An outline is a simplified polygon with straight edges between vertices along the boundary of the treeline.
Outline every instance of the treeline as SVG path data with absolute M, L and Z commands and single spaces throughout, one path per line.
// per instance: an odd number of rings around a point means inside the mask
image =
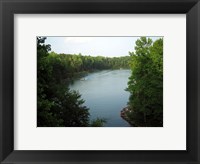
M 130 58 L 129 56 L 125 57 L 117 57 L 111 58 L 98 56 L 96 57 L 79 55 L 61 54 L 57 54 L 54 52 L 50 52 L 52 46 L 44 44 L 46 38 L 42 37 L 38 37 L 37 40 L 37 126 L 42 127 L 55 127 L 59 126 L 70 127 L 80 127 L 97 126 L 101 126 L 105 123 L 105 119 L 98 118 L 95 120 L 90 120 L 89 108 L 83 105 L 84 101 L 79 93 L 75 91 L 69 89 L 68 82 L 72 80 L 78 74 L 84 72 L 89 72 L 99 70 L 107 69 L 111 69 L 128 68 L 128 62 Z
M 131 68 L 129 66 L 130 56 L 118 57 L 112 57 L 114 58 L 99 56 L 96 57 L 92 56 L 84 56 L 80 54 L 76 55 L 77 54 L 58 54 L 54 52 L 51 52 L 48 57 L 51 63 L 51 64 L 55 65 L 54 68 L 54 69 L 58 69 L 55 71 L 62 76 L 67 76 L 71 78 L 73 76 L 77 73 L 85 72 L 89 72 L 98 70 L 113 69 L 117 69 L 124 68 L 122 69 L 127 69 Z
M 130 64 L 132 73 L 129 79 L 128 86 L 127 90 L 130 92 L 130 96 L 128 104 L 130 110 L 128 113 L 129 122 L 134 126 L 160 127 L 163 126 L 163 38 L 159 39 L 154 42 L 149 38 L 142 37 L 136 41 L 135 52 L 130 52 L 131 59 Z

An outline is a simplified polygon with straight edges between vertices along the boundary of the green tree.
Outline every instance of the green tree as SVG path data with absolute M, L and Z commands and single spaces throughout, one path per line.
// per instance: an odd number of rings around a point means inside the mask
M 151 39 L 146 37 L 142 37 L 136 41 L 135 52 L 130 53 L 131 58 L 131 62 L 130 62 L 132 73 L 128 83 L 128 87 L 127 89 L 130 93 L 129 103 L 129 107 L 131 111 L 128 115 L 131 123 L 135 126 L 163 126 L 163 39 L 158 39 L 153 43 Z
M 83 105 L 84 101 L 81 98 L 80 94 L 74 91 L 70 91 L 68 87 L 65 82 L 65 77 L 63 76 L 66 68 L 64 64 L 59 55 L 53 54 L 49 55 L 50 45 L 44 44 L 46 38 L 38 37 L 37 40 L 37 125 L 45 127 L 66 126 L 66 127 L 71 126 L 78 127 L 89 126 L 89 109 Z
M 106 120 L 104 119 L 97 118 L 97 119 L 92 121 L 90 126 L 93 127 L 103 127 L 106 122 Z

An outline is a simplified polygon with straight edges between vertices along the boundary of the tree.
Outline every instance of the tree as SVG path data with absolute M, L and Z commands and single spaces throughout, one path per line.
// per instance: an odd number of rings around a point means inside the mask
M 50 45 L 44 44 L 46 38 L 38 37 L 37 40 L 37 125 L 45 127 L 66 126 L 71 126 L 78 127 L 89 126 L 89 109 L 83 105 L 84 101 L 81 99 L 81 95 L 79 93 L 69 90 L 68 86 L 66 85 L 64 76 L 62 76 L 66 68 L 62 60 L 57 55 L 53 54 L 49 55 Z
M 129 107 L 131 111 L 128 115 L 131 123 L 135 126 L 162 126 L 163 122 L 163 39 L 158 39 L 153 43 L 151 39 L 146 37 L 142 37 L 136 41 L 135 52 L 130 52 L 131 60 L 130 64 L 131 66 L 132 73 L 128 83 L 128 87 L 127 89 L 130 93 L 129 103 Z

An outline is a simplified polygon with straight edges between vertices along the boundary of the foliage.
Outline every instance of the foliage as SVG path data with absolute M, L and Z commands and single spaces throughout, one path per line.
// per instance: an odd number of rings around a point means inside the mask
M 135 52 L 130 52 L 131 60 L 130 64 L 131 66 L 132 73 L 128 83 L 128 87 L 127 89 L 130 93 L 129 104 L 128 102 L 131 112 L 127 115 L 134 126 L 150 126 L 152 127 L 163 126 L 163 39 L 158 39 L 153 43 L 151 39 L 146 37 L 142 37 L 136 41 Z
M 60 58 L 56 54 L 52 59 L 52 55 L 49 55 L 50 45 L 45 45 L 44 43 L 46 38 L 37 37 L 37 42 L 37 99 L 37 126 L 50 127 L 62 126 L 71 127 L 69 126 L 80 127 L 89 126 L 89 109 L 83 105 L 84 101 L 81 98 L 80 94 L 74 91 L 70 91 L 64 79 L 63 75 L 66 69 L 67 65 L 62 62 Z
M 104 123 L 106 123 L 106 120 L 105 119 L 97 118 L 97 119 L 92 121 L 90 126 L 93 127 L 103 127 Z
M 86 71 L 89 72 L 97 70 L 114 69 L 118 69 L 122 68 L 125 69 L 129 69 L 129 64 L 130 56 L 116 57 L 112 57 L 114 58 L 99 56 L 95 57 L 91 56 L 84 56 L 80 54 L 76 55 L 77 54 L 56 54 L 55 52 L 51 52 L 49 56 L 50 59 L 51 57 L 51 60 L 55 60 L 54 62 L 58 61 L 60 64 L 61 62 L 63 67 L 61 71 L 64 70 L 65 70 L 69 77 L 73 76 L 76 73 L 82 72 Z

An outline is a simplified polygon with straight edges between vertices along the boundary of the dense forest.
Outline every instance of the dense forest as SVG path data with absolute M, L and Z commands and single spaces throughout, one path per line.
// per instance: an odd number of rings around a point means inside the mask
M 80 54 L 56 54 L 55 52 L 51 52 L 51 46 L 45 44 L 45 37 L 38 37 L 37 40 L 37 126 L 41 127 L 55 127 L 59 126 L 70 127 L 79 127 L 98 126 L 102 126 L 105 122 L 104 118 L 99 118 L 91 121 L 90 118 L 89 108 L 83 105 L 84 101 L 79 93 L 75 91 L 69 89 L 68 84 L 76 77 L 86 73 L 99 70 L 110 69 L 114 69 L 129 68 L 128 63 L 130 59 L 130 56 L 120 57 L 116 57 L 112 58 L 99 56 L 95 57 L 89 56 L 84 56 Z
M 132 126 L 147 127 L 158 127 L 163 126 L 163 38 L 159 39 L 154 42 L 149 38 L 142 37 L 136 41 L 135 52 L 130 52 L 131 59 L 130 64 L 132 73 L 129 79 L 127 91 L 131 92 L 128 104 L 129 112 L 127 113 L 128 119 Z
M 77 54 L 57 54 L 54 52 L 50 52 L 48 58 L 54 69 L 53 69 L 55 76 L 60 76 L 59 80 L 60 79 L 65 79 L 69 78 L 71 81 L 71 78 L 90 72 L 101 70 L 114 69 L 122 69 L 120 68 L 126 69 L 130 69 L 129 64 L 128 64 L 130 60 L 130 56 L 116 57 L 112 57 L 114 58 L 99 56 L 95 57 L 91 56 L 84 56 L 80 54 L 76 55 Z

